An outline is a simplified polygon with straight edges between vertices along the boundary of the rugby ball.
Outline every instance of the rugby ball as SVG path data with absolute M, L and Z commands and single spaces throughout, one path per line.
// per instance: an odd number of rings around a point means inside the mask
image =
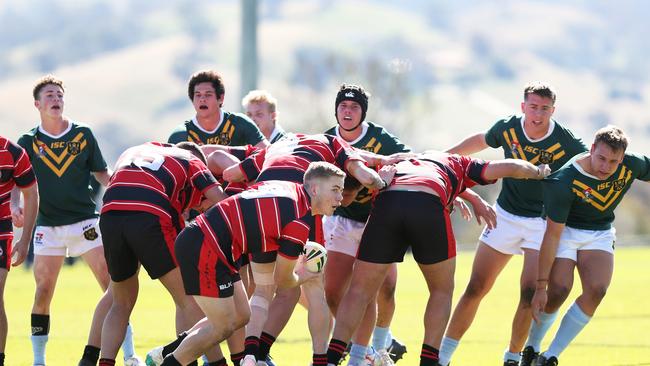
M 305 268 L 309 271 L 315 273 L 319 273 L 323 271 L 327 258 L 327 252 L 325 248 L 320 244 L 312 241 L 307 241 L 303 249 L 304 263 Z

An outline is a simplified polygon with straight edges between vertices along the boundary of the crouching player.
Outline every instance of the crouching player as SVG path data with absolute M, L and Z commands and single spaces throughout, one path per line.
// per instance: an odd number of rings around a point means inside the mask
M 352 335 L 357 328 L 368 304 L 375 296 L 392 263 L 402 262 L 409 245 L 427 283 L 429 296 L 424 316 L 425 332 L 420 359 L 420 365 L 438 365 L 438 350 L 451 310 L 456 249 L 448 208 L 465 189 L 476 184 L 490 184 L 503 177 L 538 179 L 545 177 L 551 170 L 545 165 L 538 167 L 526 161 L 511 159 L 487 162 L 463 156 L 443 153 L 428 153 L 395 165 L 396 172 L 388 187 L 377 195 L 360 242 L 349 289 L 343 298 L 336 315 L 336 324 L 327 355 L 329 364 L 337 365 Z
M 572 286 L 576 265 L 582 284 L 582 292 L 565 314 L 558 330 L 547 351 L 540 355 L 535 362 L 540 366 L 558 366 L 558 357 L 591 319 L 604 296 L 612 278 L 615 231 L 613 225 L 614 211 L 635 179 L 650 181 L 650 157 L 625 152 L 629 141 L 621 129 L 613 126 L 608 126 L 597 131 L 590 151 L 576 156 L 552 175 L 543 184 L 544 204 L 547 217 L 547 226 L 540 250 L 537 288 L 532 303 L 534 317 L 537 322 L 532 325 L 526 345 L 539 352 L 542 339 L 556 318 L 559 308 L 568 296 Z
M 181 232 L 176 242 L 176 252 L 187 293 L 194 297 L 206 316 L 189 331 L 167 346 L 154 349 L 147 356 L 148 365 L 187 365 L 196 360 L 204 351 L 226 339 L 232 332 L 246 325 L 250 317 L 250 308 L 247 296 L 238 274 L 240 257 L 246 254 L 278 251 L 274 271 L 269 274 L 270 278 L 254 278 L 264 283 L 273 282 L 280 288 L 291 288 L 320 275 L 305 270 L 300 264 L 296 268 L 296 262 L 314 224 L 315 215 L 331 215 L 341 202 L 345 173 L 334 165 L 323 162 L 313 162 L 304 174 L 304 184 L 282 181 L 267 181 L 256 184 L 245 191 L 220 202 L 198 217 L 194 223 Z M 326 354 L 313 354 L 313 365 L 326 365 Z M 255 366 L 256 362 L 254 355 L 247 355 L 241 364 Z M 256 303 L 253 296 L 251 304 Z

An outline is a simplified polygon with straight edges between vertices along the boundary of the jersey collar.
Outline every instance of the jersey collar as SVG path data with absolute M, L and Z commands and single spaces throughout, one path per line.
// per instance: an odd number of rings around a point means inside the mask
M 66 134 L 71 130 L 73 124 L 73 120 L 68 119 L 68 125 L 66 129 L 61 133 L 58 135 L 53 135 L 47 132 L 43 127 L 42 123 L 39 123 L 38 129 L 38 133 L 39 132 L 53 139 L 57 139 L 60 138 Z
M 199 129 L 204 132 L 208 134 L 212 134 L 216 132 L 218 130 L 222 123 L 224 118 L 224 112 L 222 108 L 220 112 L 219 122 L 216 126 L 214 130 L 210 131 L 207 130 L 202 127 L 199 123 L 196 117 L 196 114 L 192 119 L 192 123 Z
M 531 138 L 527 135 L 524 127 L 525 115 L 520 115 L 520 120 L 522 131 L 526 138 L 531 142 L 538 142 L 543 140 L 550 136 L 553 133 L 555 126 L 556 123 L 552 118 L 549 123 L 549 127 L 547 133 L 542 137 L 538 139 L 533 139 Z
M 366 134 L 369 127 L 368 123 L 365 121 L 361 123 L 361 125 L 362 131 L 358 138 L 352 141 L 347 141 L 349 145 L 353 145 L 355 144 L 365 137 Z M 338 124 L 335 128 L 335 130 L 336 136 L 345 140 L 340 134 L 340 127 Z

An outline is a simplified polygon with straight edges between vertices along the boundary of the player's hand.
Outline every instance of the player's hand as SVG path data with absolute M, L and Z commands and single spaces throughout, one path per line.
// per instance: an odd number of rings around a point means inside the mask
M 547 301 L 547 293 L 546 288 L 540 287 L 536 289 L 535 293 L 531 302 L 532 314 L 534 320 L 539 324 L 540 320 L 539 315 L 544 309 L 546 305 Z
M 548 164 L 542 164 L 538 166 L 538 174 L 536 178 L 534 179 L 543 179 L 547 177 L 547 176 L 551 174 L 551 170 Z
M 24 218 L 23 211 L 22 207 L 13 207 L 12 205 L 11 210 L 11 214 L 13 225 L 19 228 L 23 227 L 24 223 Z
M 391 183 L 397 171 L 397 168 L 393 165 L 386 165 L 381 168 L 378 172 L 378 174 L 382 180 L 387 184 L 384 188 L 385 189 Z
M 454 209 L 455 208 L 459 210 L 462 217 L 466 221 L 470 221 L 473 217 L 469 207 L 464 200 L 458 197 L 456 197 L 456 198 L 453 202 Z
M 309 271 L 304 264 L 306 258 L 304 255 L 300 255 L 295 267 L 294 272 L 298 277 L 298 284 L 300 285 L 306 282 L 318 277 L 322 275 L 322 272 L 318 273 Z
M 29 241 L 23 235 L 20 240 L 16 242 L 12 249 L 11 256 L 11 265 L 15 267 L 21 265 L 26 258 L 28 250 L 29 245 Z
M 494 208 L 490 205 L 484 200 L 480 198 L 480 200 L 472 203 L 472 208 L 478 224 L 481 225 L 485 224 L 490 230 L 496 228 L 497 224 L 497 217 Z

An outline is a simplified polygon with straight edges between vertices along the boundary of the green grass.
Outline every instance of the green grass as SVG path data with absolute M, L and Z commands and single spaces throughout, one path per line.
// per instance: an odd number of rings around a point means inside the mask
M 646 333 L 650 328 L 650 297 L 647 293 L 650 274 L 647 267 L 650 262 L 650 248 L 624 248 L 617 251 L 614 278 L 608 294 L 593 320 L 562 355 L 561 365 L 650 365 L 650 338 Z M 62 270 L 52 308 L 53 315 L 47 355 L 48 365 L 76 365 L 85 344 L 91 314 L 100 292 L 89 270 L 81 264 Z M 466 334 L 455 355 L 454 365 L 498 365 L 509 338 L 511 318 L 516 306 L 518 293 L 517 286 L 522 258 L 514 258 L 482 305 L 473 326 Z M 424 283 L 413 260 L 409 258 L 401 265 L 397 296 L 398 305 L 392 328 L 395 336 L 407 343 L 409 351 L 400 365 L 416 365 L 419 361 L 419 350 L 423 332 L 422 313 L 426 299 Z M 137 352 L 143 355 L 151 348 L 173 338 L 173 305 L 160 284 L 143 275 L 139 300 L 132 319 L 136 335 Z M 15 269 L 10 272 L 5 293 L 5 303 L 10 324 L 7 348 L 7 365 L 31 365 L 31 346 L 29 340 L 29 317 L 34 287 L 31 273 L 22 269 Z M 310 343 L 306 325 L 306 312 L 299 308 L 272 350 L 272 355 L 282 366 L 307 365 L 310 361 Z M 463 290 L 469 275 L 473 252 L 460 252 L 458 260 L 456 282 L 456 299 Z M 553 328 L 545 343 L 549 342 L 556 328 Z M 577 293 L 573 292 L 568 303 L 574 299 Z M 567 304 L 561 310 L 561 315 L 565 311 Z

